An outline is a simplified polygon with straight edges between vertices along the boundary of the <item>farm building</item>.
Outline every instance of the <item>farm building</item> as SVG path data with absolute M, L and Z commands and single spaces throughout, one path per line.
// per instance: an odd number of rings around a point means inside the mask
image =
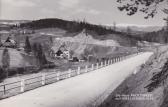
M 12 39 L 11 39 L 10 35 L 2 45 L 3 47 L 14 48 L 16 47 L 16 41 Z
M 64 43 L 63 45 L 62 45 L 58 48 L 52 48 L 52 56 L 56 57 L 57 58 L 71 59 L 70 58 L 70 52 L 66 47 Z

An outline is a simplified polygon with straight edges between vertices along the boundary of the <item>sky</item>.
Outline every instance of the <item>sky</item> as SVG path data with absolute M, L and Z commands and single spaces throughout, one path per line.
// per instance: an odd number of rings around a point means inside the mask
M 19 20 L 35 20 L 45 18 L 59 18 L 67 20 L 86 20 L 86 21 L 94 24 L 109 25 L 113 25 L 114 21 L 117 25 L 137 25 L 141 26 L 145 25 L 154 26 L 160 26 L 164 25 L 164 23 L 163 19 L 166 15 L 161 12 L 160 12 L 152 19 L 144 19 L 144 15 L 140 13 L 137 14 L 133 16 L 127 16 L 125 12 L 120 12 L 117 8 L 118 4 L 119 5 L 116 1 L 117 0 L 0 0 L 0 19 Z

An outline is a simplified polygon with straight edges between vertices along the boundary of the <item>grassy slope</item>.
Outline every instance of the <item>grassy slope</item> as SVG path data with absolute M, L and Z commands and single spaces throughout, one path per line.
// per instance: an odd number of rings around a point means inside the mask
M 64 30 L 56 28 L 47 28 L 43 29 L 38 29 L 35 34 L 29 35 L 31 36 L 30 40 L 32 43 L 36 42 L 45 43 L 49 43 L 50 46 L 49 47 L 51 46 L 50 41 L 50 37 L 52 37 L 54 42 L 52 48 L 57 51 L 60 46 L 65 43 L 68 49 L 73 51 L 75 56 L 80 56 L 83 54 L 90 54 L 100 58 L 105 57 L 110 57 L 108 56 L 113 55 L 117 56 L 120 54 L 128 52 L 129 53 L 134 52 L 137 50 L 129 47 L 125 47 L 125 46 L 130 46 L 130 45 L 132 42 L 128 38 L 123 36 L 123 39 L 121 35 L 102 35 L 98 38 L 95 37 L 98 37 L 96 33 L 89 33 L 89 36 L 84 35 L 80 32 L 72 33 L 67 32 Z M 44 35 L 40 35 L 40 33 L 44 33 Z M 134 41 L 134 44 L 136 44 L 136 41 Z M 121 43 L 124 47 L 121 46 L 120 45 Z M 59 40 L 55 38 L 60 38 Z M 87 43 L 83 42 L 86 41 L 87 41 Z M 107 36 L 107 40 L 105 39 Z M 48 34 L 50 35 L 45 35 Z M 46 46 L 48 47 L 47 44 Z M 48 49 L 50 48 L 45 48 Z M 52 34 L 54 35 L 51 35 Z
M 10 58 L 10 67 L 20 67 L 30 65 L 27 61 L 28 60 L 25 60 L 21 53 L 15 49 L 9 48 L 8 47 Z M 2 65 L 2 61 L 1 63 L 2 59 L 2 56 L 3 50 L 1 47 L 0 54 L 0 65 Z
M 139 71 L 136 75 L 132 75 L 129 77 L 113 92 L 111 94 L 99 107 L 167 107 L 168 95 L 168 88 L 167 90 L 168 84 L 168 80 L 166 77 L 164 81 L 162 80 L 158 87 L 155 87 L 156 85 L 157 84 L 153 85 L 153 89 L 150 93 L 147 86 L 153 82 L 154 81 L 150 79 L 155 75 L 161 72 L 164 68 L 167 61 L 168 55 L 168 50 L 167 52 L 168 47 L 166 46 L 162 46 L 164 47 L 159 47 L 159 48 L 146 64 L 142 65 Z M 120 95 L 124 94 L 128 95 L 133 94 L 152 94 L 153 100 L 142 100 L 138 101 L 134 100 L 117 100 L 115 99 L 116 94 L 120 94 Z M 167 73 L 163 73 L 162 76 L 167 75 Z M 158 77 L 157 80 L 158 80 L 162 77 Z
M 89 38 L 90 42 L 89 40 L 89 43 L 93 43 L 94 42 L 99 43 L 96 41 L 98 41 L 102 42 L 98 44 L 104 44 L 106 42 L 111 42 L 111 45 L 116 45 L 127 46 L 135 46 L 137 42 L 136 40 L 132 39 L 131 39 L 125 35 L 117 34 L 113 34 L 99 35 L 93 31 L 87 31 L 89 32 L 89 36 L 87 38 Z M 53 37 L 68 37 L 66 38 L 64 39 L 66 40 L 72 40 L 74 41 L 79 40 L 80 42 L 81 38 L 80 40 L 80 36 L 83 36 L 85 37 L 83 37 L 84 39 L 87 37 L 80 32 L 76 32 L 72 33 L 73 32 L 68 32 L 65 30 L 64 30 L 57 28 L 47 28 L 43 29 L 40 29 L 36 30 L 36 34 L 31 36 L 34 37 L 39 37 L 35 35 L 39 35 L 40 33 L 45 35 L 46 37 L 46 33 L 47 34 Z M 112 43 L 113 41 L 113 44 Z
M 119 55 L 120 53 L 124 53 L 128 52 L 129 53 L 136 52 L 136 49 L 135 49 L 128 47 L 117 47 L 113 46 L 115 47 L 109 46 L 96 45 L 90 44 L 83 44 L 76 42 L 71 42 L 67 41 L 67 42 L 56 40 L 54 43 L 53 49 L 54 48 L 56 51 L 59 47 L 60 45 L 61 47 L 61 44 L 65 43 L 65 44 L 69 50 L 70 50 L 74 51 L 74 55 L 81 56 L 79 55 L 85 54 L 85 55 L 87 54 L 92 55 L 99 58 L 106 57 L 110 55 L 114 55 L 118 54 Z

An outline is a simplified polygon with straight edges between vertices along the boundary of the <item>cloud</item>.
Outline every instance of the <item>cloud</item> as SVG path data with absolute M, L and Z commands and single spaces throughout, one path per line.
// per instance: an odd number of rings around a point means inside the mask
M 65 9 L 73 8 L 79 4 L 80 0 L 60 0 L 58 3 L 60 7 L 60 9 L 64 10 Z
M 96 15 L 100 14 L 100 11 L 92 9 L 88 11 L 88 13 Z
M 97 15 L 101 13 L 100 11 L 93 9 L 89 9 L 81 8 L 77 10 L 76 9 L 76 13 L 84 13 L 88 14 Z
M 2 0 L 2 4 L 5 3 L 11 6 L 20 7 L 31 7 L 37 5 L 35 3 L 29 0 Z

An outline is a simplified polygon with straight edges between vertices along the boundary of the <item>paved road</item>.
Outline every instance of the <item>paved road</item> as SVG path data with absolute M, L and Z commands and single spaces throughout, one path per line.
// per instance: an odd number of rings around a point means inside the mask
M 71 78 L 52 84 L 43 87 L 30 91 L 24 93 L 10 98 L 6 99 L 0 101 L 0 107 L 85 107 L 89 104 L 95 100 L 106 90 L 110 87 L 112 86 L 112 90 L 116 88 L 124 79 L 134 72 L 134 70 L 148 59 L 152 54 L 152 53 L 147 52 L 139 55 L 111 65 L 91 72 Z

